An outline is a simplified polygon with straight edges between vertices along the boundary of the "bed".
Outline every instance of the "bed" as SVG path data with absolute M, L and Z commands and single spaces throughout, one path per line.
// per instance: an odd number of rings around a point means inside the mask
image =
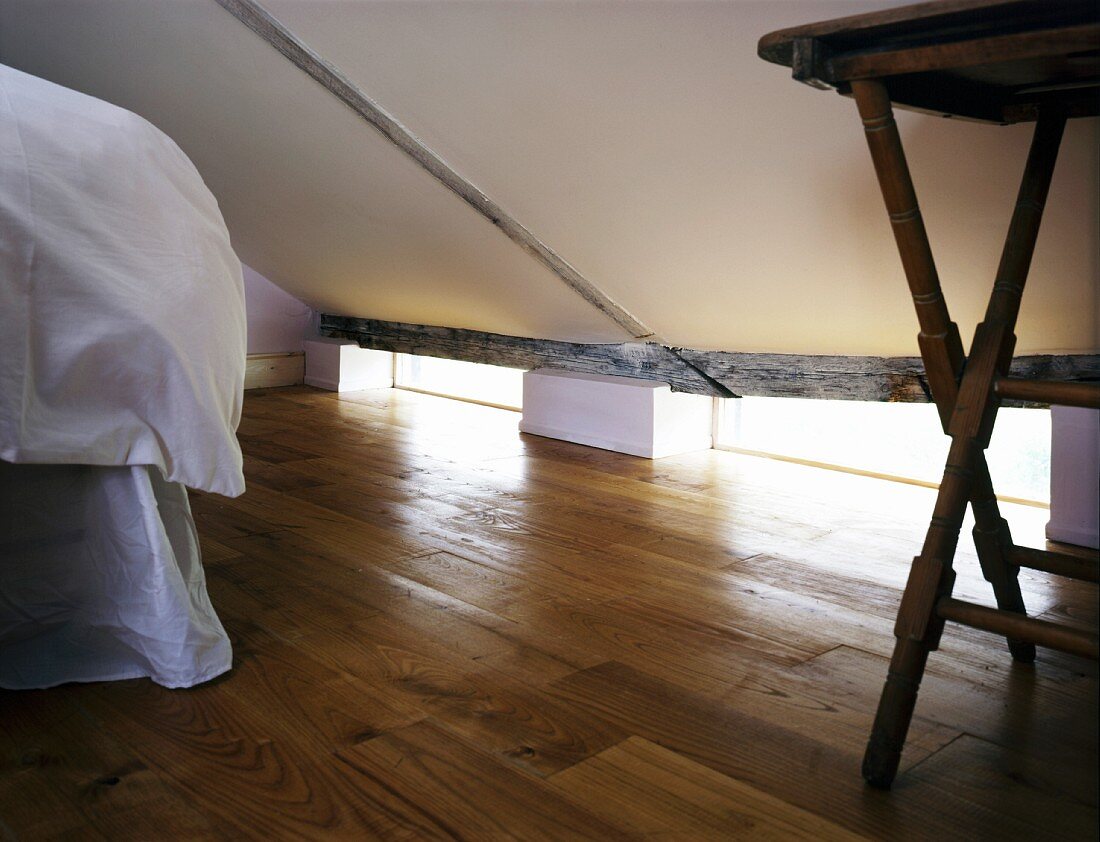
M 233 496 L 244 492 L 241 455 L 235 433 L 240 414 L 246 340 L 242 273 L 217 204 L 186 155 L 163 133 L 131 112 L 0 65 L 0 686 L 11 689 L 40 688 L 62 683 L 146 676 L 168 687 L 190 686 L 229 670 L 232 647 L 208 597 L 186 487 Z

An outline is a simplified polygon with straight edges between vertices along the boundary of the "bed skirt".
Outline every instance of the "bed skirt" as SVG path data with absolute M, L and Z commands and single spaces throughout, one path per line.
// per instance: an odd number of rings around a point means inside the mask
M 158 468 L 145 466 L 18 465 L 0 461 L 0 687 L 11 689 L 46 688 L 57 684 L 147 677 L 166 687 L 188 687 L 214 678 L 231 667 L 231 644 L 208 599 L 195 526 L 184 485 L 166 481 Z

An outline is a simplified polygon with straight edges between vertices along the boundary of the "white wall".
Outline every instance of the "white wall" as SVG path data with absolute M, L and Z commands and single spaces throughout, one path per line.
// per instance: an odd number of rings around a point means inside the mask
M 299 352 L 303 350 L 303 341 L 309 329 L 312 312 L 309 307 L 268 280 L 246 264 L 243 268 L 247 322 L 247 352 L 251 354 L 262 353 Z
M 788 70 L 757 59 L 756 40 L 773 29 L 894 4 L 867 0 L 561 2 L 265 0 L 266 6 L 458 169 L 637 317 L 675 344 L 724 350 L 862 354 L 915 354 L 916 323 L 853 103 L 794 82 Z M 0 0 L 0 58 L 10 64 L 131 108 L 167 131 L 192 158 L 218 198 L 241 258 L 312 307 L 329 312 L 560 339 L 617 342 L 624 334 L 327 93 L 214 3 L 170 0 Z M 901 113 L 901 124 L 952 313 L 968 339 L 984 307 L 1028 146 L 1028 126 L 998 128 Z M 1100 347 L 1098 121 L 1072 121 L 1055 177 L 1019 329 L 1019 353 Z
M 1100 411 L 1086 408 L 1054 406 L 1051 411 L 1052 429 L 1051 467 L 1051 515 L 1046 531 L 1048 539 L 1100 549 Z

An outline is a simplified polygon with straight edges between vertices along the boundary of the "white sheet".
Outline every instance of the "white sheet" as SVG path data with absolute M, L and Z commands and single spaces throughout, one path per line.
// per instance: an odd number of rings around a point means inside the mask
M 241 270 L 215 200 L 182 150 L 145 120 L 116 107 L 0 65 L 0 687 L 17 688 L 145 676 L 170 687 L 198 684 L 230 668 L 231 645 L 208 600 L 186 485 L 235 497 L 245 489 L 236 430 L 241 408 L 246 334 Z
M 169 480 L 235 497 L 245 489 L 236 434 L 243 383 L 246 334 L 241 268 L 215 200 L 186 156 L 168 137 L 131 112 L 0 65 L 0 458 L 9 462 L 159 466 Z
M 8 689 L 44 688 L 72 681 L 92 681 L 147 677 L 167 687 L 184 687 L 207 681 L 231 668 L 231 644 L 208 599 L 195 528 L 183 485 L 166 482 L 155 467 L 120 467 L 12 465 L 0 464 L 0 580 L 0 687 Z

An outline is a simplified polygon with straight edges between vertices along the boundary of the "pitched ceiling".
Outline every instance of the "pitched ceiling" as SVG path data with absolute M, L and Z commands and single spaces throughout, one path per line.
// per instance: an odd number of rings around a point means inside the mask
M 697 348 L 814 353 L 912 354 L 915 323 L 851 103 L 801 86 L 755 56 L 755 40 L 770 29 L 891 4 L 880 2 L 445 2 L 265 1 L 272 14 L 602 290 L 670 342 Z M 171 135 L 194 161 L 218 199 L 241 257 L 290 292 L 325 312 L 577 341 L 621 341 L 629 336 L 324 90 L 211 0 L 0 0 L 0 61 L 135 110 Z M 1026 126 L 999 129 L 902 114 L 901 121 L 947 292 L 962 328 L 979 317 L 996 261 L 1029 138 Z M 1021 322 L 1020 350 L 1092 350 L 1098 344 L 1096 120 L 1070 125 L 1035 263 L 1036 301 Z

